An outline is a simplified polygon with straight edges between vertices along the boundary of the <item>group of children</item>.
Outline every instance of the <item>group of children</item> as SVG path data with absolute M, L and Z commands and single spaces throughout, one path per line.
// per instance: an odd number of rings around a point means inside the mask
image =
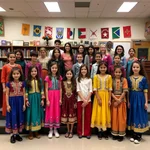
M 8 59 L 9 63 L 3 66 L 2 73 L 2 78 L 4 97 L 6 96 L 6 106 L 7 110 L 6 117 L 6 133 L 13 133 L 9 141 L 14 144 L 17 140 L 22 142 L 22 138 L 19 134 L 24 127 L 29 133 L 28 139 L 32 140 L 34 136 L 40 138 L 38 132 L 42 127 L 46 127 L 50 129 L 49 131 L 48 138 L 52 138 L 54 134 L 56 138 L 59 137 L 58 129 L 62 123 L 67 125 L 67 131 L 65 135 L 66 138 L 73 138 L 73 128 L 75 123 L 77 123 L 77 134 L 79 138 L 85 137 L 90 140 L 91 136 L 91 128 L 98 128 L 98 140 L 103 138 L 108 139 L 108 133 L 107 129 L 111 127 L 111 133 L 114 140 L 122 141 L 124 136 L 126 135 L 126 127 L 130 130 L 132 130 L 132 136 L 130 140 L 136 144 L 140 143 L 143 132 L 149 130 L 147 108 L 148 110 L 148 98 L 147 94 L 148 90 L 148 85 L 144 71 L 140 62 L 135 59 L 132 54 L 132 49 L 128 50 L 132 57 L 128 59 L 127 68 L 125 61 L 121 53 L 115 53 L 112 66 L 112 58 L 110 54 L 106 54 L 104 47 L 100 48 L 100 51 L 93 55 L 94 50 L 93 46 L 89 47 L 88 54 L 84 56 L 80 51 L 77 54 L 75 58 L 71 51 L 70 44 L 65 44 L 64 52 L 61 56 L 60 50 L 57 48 L 53 50 L 51 59 L 45 63 L 49 64 L 43 68 L 37 60 L 37 54 L 31 54 L 31 63 L 26 65 L 25 69 L 26 81 L 23 80 L 23 76 L 24 71 L 19 65 L 15 63 L 17 57 L 12 52 L 8 54 Z M 72 60 L 78 62 L 73 65 Z M 128 74 L 128 79 L 126 79 L 126 71 Z M 9 75 L 8 80 L 4 75 Z M 45 104 L 45 116 L 43 107 Z M 47 66 L 47 71 L 45 74 L 45 69 Z M 122 48 L 122 45 L 117 47 Z M 61 64 L 59 61 L 60 58 Z

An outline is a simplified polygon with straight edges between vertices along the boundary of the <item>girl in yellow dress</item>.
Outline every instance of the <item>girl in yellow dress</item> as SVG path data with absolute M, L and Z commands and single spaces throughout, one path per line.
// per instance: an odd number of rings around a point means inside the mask
M 95 95 L 94 100 L 92 114 L 91 126 L 92 128 L 97 127 L 99 132 L 98 133 L 98 137 L 101 141 L 103 135 L 105 139 L 108 139 L 107 128 L 110 128 L 111 126 L 111 116 L 110 111 L 111 99 L 112 83 L 112 79 L 111 75 L 107 74 L 107 63 L 102 61 L 98 67 L 98 71 L 97 73 L 94 77 L 93 82 L 93 91 L 95 91 Z

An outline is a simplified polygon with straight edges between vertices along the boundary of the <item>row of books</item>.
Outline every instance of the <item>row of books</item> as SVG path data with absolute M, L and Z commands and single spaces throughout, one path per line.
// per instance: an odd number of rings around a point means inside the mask
M 0 70 L 3 66 L 4 65 L 8 62 L 0 61 Z
M 7 57 L 7 54 L 11 51 L 10 48 L 2 48 L 4 49 L 0 49 L 0 57 L 4 57 L 3 58 Z

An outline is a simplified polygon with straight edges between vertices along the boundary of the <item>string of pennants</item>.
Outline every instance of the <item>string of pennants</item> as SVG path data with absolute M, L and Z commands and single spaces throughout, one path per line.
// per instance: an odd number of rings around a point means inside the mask
M 87 30 L 89 33 L 89 38 L 92 39 L 96 39 L 99 37 L 99 33 L 101 36 L 101 39 L 109 39 L 110 37 L 110 35 L 109 28 L 102 28 L 100 29 L 100 33 L 98 29 L 92 29 L 82 28 L 78 28 L 77 30 L 78 34 L 78 38 L 80 39 L 84 39 L 88 38 L 87 35 Z M 112 39 L 119 39 L 121 34 L 120 29 L 120 27 L 112 27 Z M 42 26 L 38 25 L 33 25 L 33 36 L 38 37 L 42 36 L 41 35 Z M 67 39 L 71 39 L 73 40 L 75 36 L 75 28 L 67 28 L 66 31 L 66 35 Z M 124 38 L 131 38 L 131 26 L 123 26 L 123 34 Z M 64 37 L 64 28 L 62 27 L 56 27 L 56 39 L 63 39 Z M 22 35 L 24 35 L 28 36 L 30 33 L 30 25 L 28 24 L 22 24 Z M 44 35 L 51 35 L 53 38 L 53 27 L 47 26 L 45 26 L 44 31 Z

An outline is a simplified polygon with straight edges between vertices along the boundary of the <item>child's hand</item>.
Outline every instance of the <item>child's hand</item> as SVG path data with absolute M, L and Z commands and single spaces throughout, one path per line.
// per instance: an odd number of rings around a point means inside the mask
M 10 112 L 11 110 L 11 108 L 9 104 L 7 107 L 7 111 Z
M 114 107 L 117 107 L 118 106 L 118 102 L 114 102 Z
M 29 101 L 26 101 L 26 106 L 29 107 L 30 105 Z
M 46 102 L 47 107 L 48 106 L 50 106 L 50 103 L 48 99 Z
M 44 104 L 44 101 L 42 99 L 41 101 L 41 105 L 43 108 Z
M 128 102 L 128 109 L 130 109 L 130 102 Z
M 102 106 L 102 102 L 100 98 L 97 99 L 98 101 L 99 106 Z
M 75 102 L 74 107 L 75 110 L 77 108 L 77 104 Z
M 145 104 L 146 105 L 144 106 L 146 111 L 148 108 L 148 103 L 145 103 Z
M 3 93 L 7 92 L 6 91 L 6 88 L 3 88 Z
M 81 106 L 83 107 L 87 107 L 86 106 L 88 103 L 88 101 L 84 101 L 86 102 L 83 102 Z
M 111 102 L 110 99 L 108 103 L 109 107 L 111 106 Z
M 25 111 L 26 107 L 27 106 L 23 105 L 23 111 Z

